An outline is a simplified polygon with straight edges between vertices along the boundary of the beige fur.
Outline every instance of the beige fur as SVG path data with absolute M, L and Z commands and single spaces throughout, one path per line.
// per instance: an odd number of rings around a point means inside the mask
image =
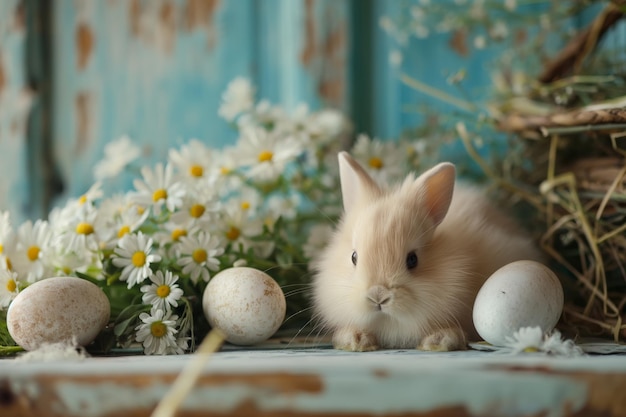
M 477 338 L 472 321 L 472 308 L 476 294 L 484 281 L 501 266 L 520 259 L 540 260 L 540 254 L 531 241 L 513 222 L 495 208 L 478 189 L 455 184 L 453 164 L 440 164 L 416 178 L 411 174 L 401 185 L 388 189 L 378 186 L 347 153 L 339 153 L 341 183 L 345 213 L 335 234 L 315 266 L 314 289 L 314 312 L 325 328 L 333 332 L 333 342 L 336 348 L 355 351 L 374 350 L 380 348 L 417 348 L 427 350 L 452 350 L 465 348 L 467 340 Z M 414 250 L 418 258 L 418 266 L 409 270 L 406 263 L 407 254 Z M 358 257 L 356 267 L 351 261 L 354 250 Z

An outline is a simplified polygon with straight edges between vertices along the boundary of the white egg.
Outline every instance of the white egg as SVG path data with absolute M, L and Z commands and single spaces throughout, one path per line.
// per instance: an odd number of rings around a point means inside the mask
M 235 267 L 221 271 L 212 278 L 205 290 L 203 296 L 203 310 L 206 317 L 212 327 L 221 329 L 227 336 L 226 340 L 231 343 L 239 345 L 252 345 L 266 340 L 276 332 L 283 322 L 286 314 L 286 301 L 282 290 L 275 280 L 265 273 L 257 269 L 246 267 Z
M 511 263 L 494 272 L 486 281 L 478 292 L 473 309 L 473 319 L 476 330 L 483 339 L 493 345 L 500 346 L 504 345 L 507 337 L 511 337 L 516 331 L 523 327 L 539 327 L 545 332 L 551 331 L 556 325 L 561 315 L 564 302 L 564 296 L 562 286 L 559 280 L 552 270 L 539 262 L 525 260 Z
M 80 346 L 85 346 L 92 342 L 108 322 L 110 315 L 110 304 L 105 294 L 98 286 L 84 279 L 73 277 L 54 277 L 42 280 L 32 284 L 20 292 L 12 302 L 7 312 L 7 325 L 10 334 L 17 344 L 27 350 L 34 350 L 46 343 L 72 343 L 74 339 Z

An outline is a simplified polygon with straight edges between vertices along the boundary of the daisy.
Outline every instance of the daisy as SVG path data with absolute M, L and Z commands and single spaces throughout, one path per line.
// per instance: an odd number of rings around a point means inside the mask
M 125 135 L 107 144 L 104 149 L 104 158 L 94 166 L 94 177 L 98 182 L 108 178 L 113 178 L 123 171 L 129 164 L 140 156 L 140 148 L 134 144 L 128 136 Z
M 16 297 L 19 292 L 18 279 L 18 274 L 14 272 L 4 269 L 0 269 L 0 310 L 8 307 L 12 300 Z
M 228 122 L 232 122 L 239 114 L 252 109 L 254 102 L 254 89 L 249 79 L 241 77 L 237 77 L 229 83 L 225 91 L 222 96 L 222 102 L 218 110 L 218 114 Z
M 181 206 L 179 210 L 172 214 L 171 218 L 172 222 L 179 224 L 188 224 L 193 227 L 194 226 L 202 228 L 211 223 L 215 212 L 218 210 L 219 206 L 217 202 L 206 192 L 201 191 L 191 194 L 189 194 L 183 198 Z
M 219 239 L 207 232 L 200 232 L 194 236 L 184 236 L 180 238 L 180 258 L 177 264 L 183 267 L 182 273 L 189 276 L 194 284 L 197 283 L 200 276 L 202 277 L 203 281 L 208 282 L 210 278 L 210 271 L 218 271 L 221 262 L 216 258 L 223 254 L 224 250 Z
M 582 349 L 575 344 L 572 340 L 566 339 L 562 339 L 560 332 L 553 330 L 551 334 L 545 334 L 541 328 L 537 326 L 535 327 L 522 327 L 511 336 L 507 337 L 504 348 L 514 354 L 525 352 L 540 352 L 553 355 L 574 356 L 579 356 L 583 354 Z
M 302 152 L 302 147 L 296 140 L 291 137 L 283 137 L 270 133 L 263 129 L 256 128 L 248 128 L 243 130 L 242 134 L 237 145 L 241 163 L 248 168 L 246 172 L 247 177 L 260 182 L 270 182 L 276 180 L 284 171 L 288 163 L 295 160 Z
M 173 307 L 178 307 L 178 301 L 183 294 L 183 290 L 179 288 L 177 283 L 178 275 L 173 275 L 171 271 L 166 271 L 165 274 L 159 269 L 156 273 L 150 276 L 152 284 L 142 286 L 140 290 L 145 294 L 142 297 L 143 304 L 151 304 L 153 309 L 158 309 L 168 311 Z
M 213 158 L 212 151 L 202 143 L 196 139 L 192 139 L 188 144 L 182 146 L 180 150 L 170 149 L 168 157 L 169 161 L 177 171 L 178 177 L 184 182 L 189 182 L 193 184 L 203 181 L 207 181 L 208 175 L 212 165 Z
M 404 177 L 406 173 L 406 163 L 408 155 L 405 148 L 397 146 L 391 141 L 386 142 L 376 139 L 372 139 L 364 133 L 358 136 L 352 151 L 353 155 L 376 180 L 383 183 L 387 183 L 396 181 Z
M 153 309 L 150 314 L 146 313 L 141 313 L 139 317 L 143 323 L 136 327 L 136 341 L 142 343 L 145 354 L 150 355 L 154 354 L 161 355 L 175 353 L 178 347 L 175 336 L 178 331 L 175 327 L 176 325 L 177 316 L 160 309 Z
M 137 191 L 133 195 L 133 201 L 145 207 L 152 207 L 154 214 L 159 216 L 164 205 L 170 212 L 174 212 L 182 203 L 182 197 L 186 193 L 181 183 L 173 181 L 173 168 L 171 164 L 167 164 L 165 167 L 159 162 L 152 171 L 148 166 L 141 169 L 143 180 L 135 179 L 133 183 Z
M 15 253 L 12 261 L 15 271 L 25 278 L 28 283 L 33 283 L 43 278 L 50 273 L 51 269 L 47 262 L 46 253 L 50 247 L 51 233 L 48 222 L 40 219 L 33 223 L 29 220 L 22 224 L 17 231 L 17 241 L 15 249 Z
M 150 264 L 160 262 L 161 256 L 152 253 L 152 248 L 153 240 L 144 235 L 141 231 L 136 234 L 128 234 L 121 238 L 112 256 L 112 264 L 123 269 L 120 278 L 121 281 L 127 281 L 129 289 L 149 277 L 152 273 Z
M 295 218 L 301 205 L 302 197 L 298 194 L 292 193 L 288 196 L 273 194 L 268 201 L 268 208 L 275 218 L 282 217 L 282 218 L 291 220 Z
M 255 217 L 248 210 L 243 208 L 237 200 L 229 200 L 224 208 L 220 221 L 215 224 L 216 232 L 225 238 L 226 243 L 232 247 L 236 248 L 241 244 L 245 252 L 252 246 L 255 238 L 262 234 L 263 230 L 263 220 Z
M 56 243 L 60 244 L 66 251 L 80 254 L 86 251 L 93 252 L 97 252 L 100 246 L 100 238 L 96 228 L 97 223 L 98 211 L 94 206 L 88 205 L 83 205 L 80 210 L 72 211 L 73 210 L 63 211 L 64 217 L 62 224 L 55 227 L 55 232 L 57 235 L 57 239 Z
M 10 211 L 4 211 L 0 213 L 0 268 L 4 268 L 11 269 L 11 262 L 8 255 L 14 252 L 15 240 L 15 235 L 10 218 Z
M 238 189 L 243 186 L 244 183 L 241 178 L 237 173 L 240 166 L 240 162 L 237 156 L 237 149 L 234 147 L 229 147 L 217 152 L 215 156 L 216 163 L 211 167 L 209 175 L 209 186 L 221 197 L 228 196 L 234 190 Z
M 117 241 L 127 234 L 136 232 L 145 222 L 149 215 L 149 211 L 143 210 L 138 210 L 138 207 L 127 199 L 119 198 L 103 202 L 98 211 L 99 213 L 97 220 L 96 227 L 104 238 L 106 248 L 113 248 L 117 243 Z

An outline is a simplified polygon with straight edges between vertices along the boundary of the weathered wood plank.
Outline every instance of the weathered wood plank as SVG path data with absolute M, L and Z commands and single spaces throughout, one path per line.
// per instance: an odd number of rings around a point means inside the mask
M 248 351 L 222 352 L 215 355 L 184 402 L 178 416 L 238 415 L 285 416 L 444 416 L 458 417 L 481 416 L 552 416 L 557 417 L 586 416 L 626 417 L 626 356 L 559 358 L 532 355 L 506 356 L 476 351 L 444 353 L 409 351 L 387 351 L 363 353 L 351 353 L 329 350 L 306 350 L 288 349 L 276 351 Z M 39 416 L 147 416 L 164 396 L 178 373 L 192 357 L 188 356 L 150 357 L 91 358 L 81 362 L 28 363 L 0 360 L 0 412 L 4 415 Z

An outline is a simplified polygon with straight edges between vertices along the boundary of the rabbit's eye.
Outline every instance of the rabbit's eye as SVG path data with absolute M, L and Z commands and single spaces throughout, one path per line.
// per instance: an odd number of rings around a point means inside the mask
M 351 256 L 352 264 L 356 266 L 358 258 L 357 252 L 355 251 L 354 250 Z
M 412 251 L 407 254 L 406 260 L 406 264 L 408 270 L 413 269 L 418 266 L 418 259 L 417 255 L 415 251 Z

